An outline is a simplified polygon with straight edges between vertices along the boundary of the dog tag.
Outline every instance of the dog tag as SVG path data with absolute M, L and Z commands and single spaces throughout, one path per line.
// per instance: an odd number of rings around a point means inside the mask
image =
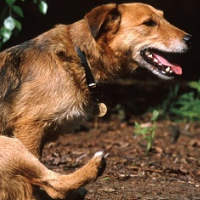
M 98 117 L 103 117 L 107 112 L 107 108 L 105 104 L 103 103 L 99 103 L 98 106 L 99 113 L 98 111 Z

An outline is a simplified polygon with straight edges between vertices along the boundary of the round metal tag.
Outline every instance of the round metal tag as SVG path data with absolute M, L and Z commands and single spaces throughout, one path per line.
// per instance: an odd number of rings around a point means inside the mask
M 98 117 L 103 117 L 107 112 L 107 108 L 105 104 L 104 103 L 100 103 L 98 104 L 99 110 Z

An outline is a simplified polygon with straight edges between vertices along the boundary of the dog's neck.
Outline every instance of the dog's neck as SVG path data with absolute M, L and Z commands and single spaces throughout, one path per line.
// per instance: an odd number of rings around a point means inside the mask
M 84 53 L 91 66 L 90 70 L 91 70 L 94 78 L 97 82 L 112 80 L 121 76 L 122 73 L 124 73 L 125 69 L 120 66 L 124 65 L 121 63 L 125 60 L 123 59 L 121 60 L 118 55 L 115 54 L 109 46 L 108 44 L 101 40 L 97 40 L 91 35 L 87 22 L 83 19 L 67 27 L 70 34 L 73 45 L 79 47 Z M 125 68 L 128 65 L 124 64 Z
M 99 100 L 102 98 L 103 94 L 101 89 L 97 84 L 92 73 L 90 68 L 86 57 L 84 53 L 85 52 L 83 52 L 76 46 L 75 48 L 76 52 L 80 59 L 82 63 L 82 65 L 84 68 L 86 76 L 85 75 L 86 79 L 86 82 L 89 90 L 91 94 L 92 98 L 95 102 L 95 103 L 99 103 Z
M 96 82 L 91 71 L 86 57 L 84 53 L 85 52 L 83 52 L 77 47 L 75 47 L 76 52 L 80 59 L 84 68 L 86 75 L 86 81 L 89 88 L 97 87 L 96 86 Z

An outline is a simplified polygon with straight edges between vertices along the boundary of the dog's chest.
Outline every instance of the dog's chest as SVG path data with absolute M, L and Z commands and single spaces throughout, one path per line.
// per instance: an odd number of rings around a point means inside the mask
M 93 108 L 94 106 L 92 102 L 87 102 L 83 101 L 83 102 L 78 101 L 74 101 L 69 104 L 68 105 L 65 109 L 55 115 L 54 119 L 50 123 L 49 127 L 51 131 L 55 131 L 61 133 L 65 133 L 73 131 L 78 126 L 91 115 L 93 114 Z
M 56 109 L 60 111 L 58 112 L 55 112 L 54 121 L 57 121 L 59 125 L 64 123 L 66 124 L 70 123 L 76 124 L 87 118 L 87 117 L 93 113 L 94 104 L 90 99 L 90 95 L 88 92 L 86 95 L 80 92 L 80 91 L 75 94 L 71 95 L 66 95 L 60 102 L 60 109 Z

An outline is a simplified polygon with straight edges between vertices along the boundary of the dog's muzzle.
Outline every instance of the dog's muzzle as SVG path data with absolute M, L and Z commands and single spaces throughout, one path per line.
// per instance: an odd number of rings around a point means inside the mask
M 188 34 L 184 36 L 183 39 L 183 40 L 189 49 L 192 47 L 192 36 Z

